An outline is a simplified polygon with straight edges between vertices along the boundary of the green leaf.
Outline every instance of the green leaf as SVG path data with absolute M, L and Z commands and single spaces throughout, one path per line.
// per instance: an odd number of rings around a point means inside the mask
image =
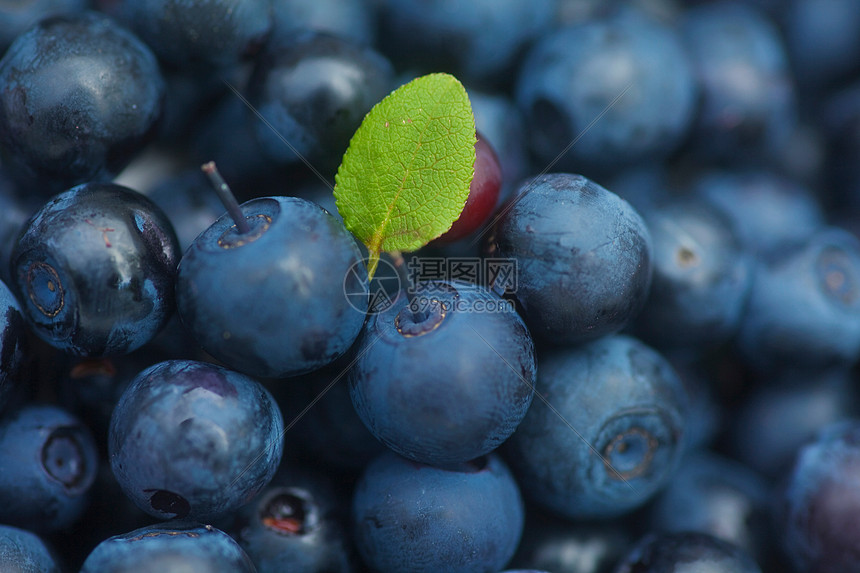
M 397 89 L 371 109 L 354 135 L 336 175 L 335 195 L 337 208 L 349 230 L 366 245 L 370 253 L 369 273 L 372 278 L 381 252 L 397 253 L 416 250 L 447 231 L 459 216 L 465 204 L 474 172 L 476 135 L 473 112 L 465 89 L 455 77 L 447 74 L 432 74 L 420 77 Z

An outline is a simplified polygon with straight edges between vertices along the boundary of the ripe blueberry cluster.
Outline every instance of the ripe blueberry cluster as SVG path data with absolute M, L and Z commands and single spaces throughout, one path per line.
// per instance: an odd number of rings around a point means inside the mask
M 853 0 L 132 0 L 43 0 L 0 4 L 0 571 L 605 573 L 737 572 L 855 573 L 860 570 L 860 402 L 857 395 L 860 325 L 860 2 Z M 341 200 L 338 166 L 373 106 L 413 77 L 439 72 L 455 75 L 466 88 L 475 118 L 474 162 L 468 196 L 448 229 L 414 252 L 378 253 L 360 241 Z M 401 171 L 435 169 L 442 158 L 394 146 L 370 150 Z M 396 171 L 367 169 L 366 210 L 395 216 L 373 191 Z M 449 189 L 412 189 L 401 180 L 402 193 L 447 198 Z M 420 212 L 400 234 L 430 226 Z

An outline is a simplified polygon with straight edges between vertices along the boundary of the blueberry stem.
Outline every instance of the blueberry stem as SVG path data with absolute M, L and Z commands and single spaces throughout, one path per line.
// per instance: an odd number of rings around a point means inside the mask
M 212 183 L 219 198 L 237 227 L 239 234 L 244 234 L 250 232 L 250 227 L 236 199 L 229 186 L 218 171 L 214 161 L 210 161 L 201 166 L 202 171 L 207 175 Z
M 407 308 L 412 312 L 412 317 L 415 322 L 421 322 L 425 317 L 425 313 L 418 310 L 418 306 L 415 300 L 416 293 L 411 282 L 406 270 L 405 260 L 401 253 L 397 252 L 391 252 L 390 254 L 395 269 L 402 285 L 405 290 L 408 302 Z

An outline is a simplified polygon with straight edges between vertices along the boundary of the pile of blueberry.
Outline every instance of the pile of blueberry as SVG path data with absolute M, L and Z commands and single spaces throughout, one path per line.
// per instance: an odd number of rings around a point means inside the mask
M 860 327 L 860 1 L 844 0 L 36 0 L 0 6 L 0 572 L 176 572 L 740 573 L 855 573 L 860 570 L 860 406 L 857 395 Z M 375 275 L 368 272 L 366 248 L 348 231 L 332 196 L 339 163 L 367 112 L 400 84 L 433 71 L 454 74 L 467 88 L 477 123 L 475 174 L 464 209 L 449 231 L 414 253 L 385 255 Z

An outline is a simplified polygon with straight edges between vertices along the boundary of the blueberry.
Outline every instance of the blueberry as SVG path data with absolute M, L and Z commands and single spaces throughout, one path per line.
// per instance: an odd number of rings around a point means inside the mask
M 772 479 L 782 478 L 788 471 L 798 450 L 806 443 L 812 440 L 821 429 L 838 421 L 860 417 L 860 402 L 857 398 L 853 376 L 844 368 L 812 373 L 797 371 L 778 376 L 771 374 L 765 378 L 770 384 L 760 384 L 747 394 L 732 416 L 734 422 L 729 429 L 731 453 L 751 468 Z
M 96 445 L 88 428 L 76 417 L 56 406 L 31 404 L 5 415 L 0 422 L 0 484 L 0 522 L 37 531 L 56 531 L 66 528 L 79 519 L 88 506 L 98 464 Z
M 509 284 L 490 285 L 496 289 L 507 287 L 521 305 L 525 319 L 533 335 L 556 344 L 571 344 L 594 339 L 620 330 L 630 322 L 644 305 L 650 286 L 652 271 L 652 249 L 650 233 L 642 218 L 626 201 L 587 178 L 577 175 L 554 173 L 526 180 L 510 204 L 503 207 L 488 241 L 488 257 L 516 261 L 516 280 Z
M 229 513 L 250 500 L 272 479 L 282 456 L 283 422 L 280 410 L 271 395 L 257 382 L 243 375 L 212 364 L 185 360 L 174 360 L 159 363 L 141 372 L 124 392 L 112 415 L 108 447 L 111 466 L 123 490 L 143 511 L 161 519 L 176 518 L 210 520 Z
M 753 260 L 736 239 L 729 220 L 703 203 L 695 201 L 673 201 L 643 212 L 652 238 L 654 270 L 649 297 L 635 324 L 636 332 L 643 340 L 660 348 L 685 347 L 701 352 L 710 347 L 727 342 L 737 329 L 751 286 L 753 270 Z
M 63 570 L 57 557 L 52 549 L 38 535 L 26 530 L 7 525 L 0 525 L 0 562 L 5 570 L 10 572 L 59 573 Z
M 606 523 L 590 522 L 574 522 L 537 511 L 532 505 L 528 510 L 522 541 L 514 557 L 509 566 L 567 573 L 610 573 L 614 565 L 627 553 L 634 539 L 627 522 L 618 521 Z
M 785 40 L 794 73 L 795 81 L 803 88 L 815 90 L 825 88 L 839 80 L 850 76 L 860 64 L 860 39 L 855 32 L 860 26 L 860 5 L 852 0 L 790 0 L 781 14 Z
M 857 479 L 857 468 L 860 461 L 860 427 L 856 419 L 826 426 L 814 440 L 799 451 L 794 465 L 787 474 L 787 482 L 780 493 L 775 518 L 780 530 L 780 541 L 792 563 L 799 571 L 844 572 L 857 570 L 860 563 L 856 549 L 860 535 L 854 517 L 860 507 L 860 486 Z
M 734 545 L 707 534 L 695 532 L 683 532 L 658 535 L 647 535 L 615 569 L 615 573 L 683 573 L 689 571 L 706 571 L 710 573 L 761 573 L 761 569 L 747 553 Z
M 259 51 L 269 34 L 273 23 L 273 0 L 120 0 L 109 8 L 133 29 L 163 60 L 183 69 L 192 69 L 199 66 L 224 67 L 235 64 Z
M 767 253 L 787 244 L 805 240 L 825 226 L 825 216 L 821 205 L 810 189 L 788 178 L 766 170 L 737 170 L 707 171 L 696 177 L 692 184 L 692 192 L 714 209 L 730 219 L 733 230 L 745 251 L 756 253 Z
M 560 28 L 544 35 L 528 53 L 516 81 L 516 101 L 530 128 L 527 136 L 540 167 L 553 164 L 562 170 L 573 170 L 592 175 L 636 163 L 663 159 L 677 148 L 693 120 L 697 89 L 691 67 L 675 30 L 636 10 L 623 10 L 604 18 L 594 18 L 578 24 Z
M 697 531 L 709 534 L 740 547 L 749 554 L 762 560 L 770 550 L 772 535 L 769 519 L 771 496 L 768 482 L 751 469 L 728 458 L 704 450 L 687 455 L 667 486 L 651 508 L 651 526 L 654 531 L 665 532 Z
M 306 32 L 289 39 L 282 44 L 270 45 L 257 61 L 248 88 L 250 101 L 266 121 L 254 121 L 255 132 L 261 149 L 269 160 L 282 164 L 294 164 L 305 161 L 335 169 L 347 147 L 350 139 L 371 107 L 389 93 L 393 86 L 393 69 L 388 60 L 369 47 L 358 45 L 339 37 L 321 33 Z
M 518 0 L 478 0 L 470 2 L 451 2 L 444 0 L 385 0 L 379 7 L 381 18 L 380 40 L 386 53 L 412 67 L 419 66 L 426 69 L 454 71 L 470 84 L 486 84 L 499 83 L 512 68 L 520 51 L 547 29 L 551 22 L 556 2 L 552 0 L 536 0 L 528 3 Z
M 353 355 L 347 353 L 345 357 L 321 369 L 305 375 L 300 379 L 292 379 L 283 384 L 279 384 L 273 390 L 284 410 L 285 419 L 295 419 L 303 412 L 301 418 L 291 430 L 295 437 L 291 441 L 299 446 L 308 462 L 349 474 L 357 473 L 386 449 L 370 432 L 359 417 L 352 403 L 347 375 Z M 281 394 L 288 394 L 283 400 Z
M 0 410 L 1 412 L 23 383 L 25 361 L 29 356 L 29 345 L 26 324 L 18 302 L 8 287 L 0 280 Z
M 510 303 L 482 287 L 459 281 L 430 281 L 416 286 L 418 293 L 412 303 L 403 294 L 385 311 L 370 315 L 355 351 L 357 357 L 350 372 L 350 392 L 356 410 L 364 423 L 377 438 L 400 455 L 419 462 L 434 465 L 462 463 L 492 451 L 512 434 L 528 410 L 534 393 L 535 363 L 533 342 L 525 326 Z
M 505 453 L 522 486 L 525 495 L 547 509 L 573 519 L 614 517 L 631 511 L 651 498 L 672 476 L 682 453 L 688 398 L 678 377 L 663 357 L 637 340 L 616 334 L 575 348 L 556 349 L 539 356 L 536 393 L 541 399 L 535 401 L 521 424 L 506 445 Z
M 690 144 L 705 158 L 748 162 L 772 157 L 789 135 L 797 119 L 796 101 L 785 47 L 776 26 L 764 13 L 747 3 L 730 0 L 722 0 L 691 8 L 685 13 L 680 30 L 701 88 L 701 97 Z
M 345 508 L 332 483 L 322 474 L 310 471 L 281 471 L 273 480 L 270 485 L 259 494 L 252 503 L 242 508 L 237 514 L 234 537 L 255 563 L 258 573 L 277 573 L 286 570 L 296 573 L 313 573 L 319 571 L 334 573 L 348 573 L 354 571 L 351 538 L 347 534 Z
M 91 12 L 45 18 L 17 38 L 0 61 L 0 150 L 13 176 L 28 183 L 28 192 L 47 196 L 83 182 L 114 177 L 154 135 L 166 86 L 153 53 L 138 38 L 107 16 Z
M 280 0 L 273 3 L 274 21 L 271 42 L 281 42 L 306 30 L 313 30 L 328 33 L 366 45 L 373 45 L 376 34 L 376 23 L 374 7 L 371 0 Z
M 29 0 L 25 2 L 5 3 L 0 6 L 0 55 L 4 52 L 17 36 L 24 32 L 39 20 L 50 15 L 58 13 L 69 13 L 86 9 L 89 4 L 88 0 Z
M 747 363 L 759 371 L 773 371 L 801 368 L 811 369 L 851 365 L 860 355 L 860 244 L 855 236 L 841 229 L 825 228 L 806 241 L 786 247 L 764 259 L 756 266 L 748 304 L 740 326 L 737 340 L 738 346 Z
M 352 506 L 352 518 L 356 542 L 360 555 L 373 571 L 384 573 L 409 570 L 414 572 L 493 573 L 502 569 L 512 556 L 520 539 L 523 526 L 523 505 L 517 485 L 506 466 L 496 454 L 480 458 L 455 469 L 441 469 L 414 463 L 389 452 L 382 455 L 369 465 L 356 485 Z
M 180 262 L 176 288 L 178 309 L 182 320 L 205 350 L 231 367 L 251 375 L 273 377 L 284 377 L 303 373 L 326 365 L 345 353 L 360 333 L 368 303 L 367 271 L 354 240 L 341 223 L 320 207 L 306 200 L 287 197 L 269 197 L 247 201 L 241 208 L 252 230 L 242 235 L 226 213 L 197 238 Z
M 187 521 L 175 521 L 152 525 L 109 538 L 98 545 L 88 556 L 81 569 L 81 573 L 141 573 L 155 571 L 204 571 L 214 573 L 251 573 L 256 570 L 250 559 L 234 540 L 222 531 L 211 526 Z
M 32 217 L 20 236 L 13 252 L 12 273 L 15 279 L 14 287 L 28 321 L 36 334 L 51 345 L 75 355 L 91 357 L 131 352 L 152 339 L 167 322 L 174 310 L 173 284 L 180 251 L 173 228 L 162 211 L 146 197 L 119 185 L 103 183 L 90 183 L 75 187 L 55 197 Z

